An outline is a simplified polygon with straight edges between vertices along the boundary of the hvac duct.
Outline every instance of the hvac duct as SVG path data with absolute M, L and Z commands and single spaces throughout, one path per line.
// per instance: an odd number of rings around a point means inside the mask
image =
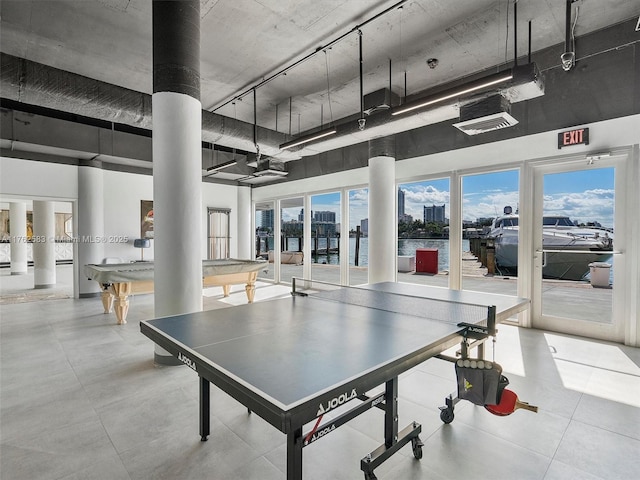
M 0 87 L 4 98 L 27 104 L 35 105 L 82 116 L 152 130 L 151 96 L 146 94 L 99 81 L 27 60 L 1 53 L 0 62 Z M 202 115 L 203 141 L 222 145 L 244 151 L 255 151 L 254 134 L 254 125 L 208 112 L 203 110 Z M 258 128 L 257 137 L 261 152 L 268 155 L 278 154 L 279 158 L 290 160 L 300 156 L 285 152 L 280 152 L 279 146 L 285 139 L 285 135 L 268 129 Z
M 3 97 L 16 101 L 116 123 L 151 129 L 151 96 L 12 56 L 1 53 L 0 82 Z M 281 150 L 280 145 L 292 137 L 258 126 L 257 141 L 261 155 L 272 157 L 284 162 L 336 149 L 459 117 L 459 104 L 465 98 L 452 98 L 446 102 L 406 114 L 391 116 L 392 109 L 373 108 L 367 119 L 365 130 L 359 130 L 358 115 L 335 122 L 336 134 L 290 150 Z M 249 152 L 255 152 L 254 125 L 208 112 L 202 111 L 202 135 L 204 141 Z M 512 79 L 482 92 L 473 92 L 482 94 L 501 93 L 511 104 L 543 95 L 544 90 L 542 81 L 534 63 L 512 68 Z M 393 105 L 395 101 L 393 94 L 384 94 L 380 105 Z M 437 88 L 412 97 L 417 98 L 434 95 L 433 90 L 443 91 Z M 472 80 L 477 80 L 482 75 L 476 75 Z M 381 102 L 372 101 L 372 107 Z

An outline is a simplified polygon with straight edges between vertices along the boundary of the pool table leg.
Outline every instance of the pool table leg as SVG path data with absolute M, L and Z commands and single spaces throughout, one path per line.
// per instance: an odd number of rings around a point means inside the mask
M 111 313 L 113 306 L 114 297 L 110 289 L 110 287 L 107 283 L 107 285 L 101 285 L 102 291 L 101 296 L 102 302 L 104 309 L 105 314 Z
M 249 275 L 248 281 L 245 287 L 246 295 L 247 295 L 248 303 L 253 303 L 255 294 L 255 284 L 257 277 L 257 273 L 259 272 L 250 272 Z
M 129 302 L 128 297 L 131 292 L 131 282 L 118 282 L 112 284 L 111 288 L 115 297 L 115 312 L 117 319 L 117 324 L 127 324 L 126 319 L 129 307 Z

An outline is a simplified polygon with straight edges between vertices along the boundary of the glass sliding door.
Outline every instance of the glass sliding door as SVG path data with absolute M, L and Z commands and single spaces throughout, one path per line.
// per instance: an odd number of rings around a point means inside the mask
M 273 256 L 274 242 L 274 202 L 262 202 L 255 205 L 254 219 L 255 223 L 255 257 L 268 260 L 270 255 Z M 271 264 L 265 273 L 264 269 L 260 270 L 258 275 L 260 279 L 274 280 L 274 270 Z
M 625 273 L 624 243 L 625 235 L 625 219 L 617 206 L 618 198 L 624 199 L 624 158 L 608 156 L 602 159 L 549 164 L 536 167 L 534 173 L 533 246 L 534 252 L 532 318 L 534 327 L 614 341 L 620 341 L 623 337 L 624 315 L 623 310 L 625 289 L 623 284 L 615 285 L 616 272 Z
M 615 167 L 561 172 L 541 172 L 537 179 L 541 182 L 542 196 L 542 218 L 537 217 L 541 224 L 536 233 L 536 248 L 541 261 L 535 271 L 541 286 L 541 316 L 555 323 L 554 329 L 562 329 L 563 319 L 574 319 L 595 324 L 612 324 L 613 295 L 615 288 L 613 279 L 615 238 L 614 229 L 615 194 Z
M 311 196 L 311 235 L 312 279 L 338 284 L 340 283 L 340 266 L 341 256 L 340 247 L 341 223 L 341 196 L 339 192 L 315 195 Z
M 368 189 L 364 188 L 362 189 L 352 190 L 348 191 L 349 241 L 349 285 L 360 285 L 368 283 Z
M 291 283 L 292 277 L 303 278 L 303 270 L 304 260 L 303 256 L 304 218 L 304 197 L 296 197 L 294 198 L 284 199 L 280 201 L 280 214 L 281 222 L 279 248 L 280 250 L 280 282 Z
M 519 217 L 519 170 L 514 170 L 462 176 L 462 217 L 463 221 L 462 262 L 462 289 L 513 295 L 517 294 Z
M 397 191 L 398 199 L 398 282 L 425 284 L 448 287 L 449 261 L 450 182 L 448 178 L 400 184 Z

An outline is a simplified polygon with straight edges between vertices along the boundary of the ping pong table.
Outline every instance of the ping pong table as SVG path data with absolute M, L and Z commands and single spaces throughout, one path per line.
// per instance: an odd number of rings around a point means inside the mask
M 287 436 L 286 480 L 302 480 L 302 449 L 375 406 L 385 411 L 383 444 L 363 458 L 360 465 L 366 480 L 376 480 L 374 469 L 405 445 L 411 443 L 416 459 L 422 458 L 421 425 L 415 421 L 400 431 L 398 424 L 398 375 L 460 343 L 464 352 L 477 347 L 478 355 L 484 355 L 483 341 L 496 334 L 496 324 L 527 308 L 530 300 L 522 298 L 417 285 L 388 282 L 358 287 L 318 288 L 317 282 L 294 279 L 291 297 L 221 309 L 166 317 L 140 322 L 141 332 L 197 373 L 200 384 L 200 435 L 203 442 L 210 433 L 210 383 L 216 385 Z M 330 419 L 320 424 L 324 416 Z

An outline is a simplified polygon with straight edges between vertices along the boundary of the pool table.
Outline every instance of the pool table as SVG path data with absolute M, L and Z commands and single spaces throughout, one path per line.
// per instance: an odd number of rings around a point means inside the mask
M 131 263 L 103 264 L 89 264 L 84 266 L 84 272 L 88 279 L 97 281 L 100 285 L 102 290 L 102 301 L 105 313 L 110 313 L 114 306 L 118 324 L 125 324 L 129 306 L 128 296 L 132 294 L 152 293 L 154 289 L 154 262 L 133 262 Z M 261 260 L 220 259 L 222 260 L 203 260 L 203 287 L 222 286 L 225 298 L 229 295 L 230 285 L 239 284 L 246 284 L 245 289 L 249 304 L 253 302 L 255 291 L 255 284 L 258 272 L 268 266 L 268 262 Z

